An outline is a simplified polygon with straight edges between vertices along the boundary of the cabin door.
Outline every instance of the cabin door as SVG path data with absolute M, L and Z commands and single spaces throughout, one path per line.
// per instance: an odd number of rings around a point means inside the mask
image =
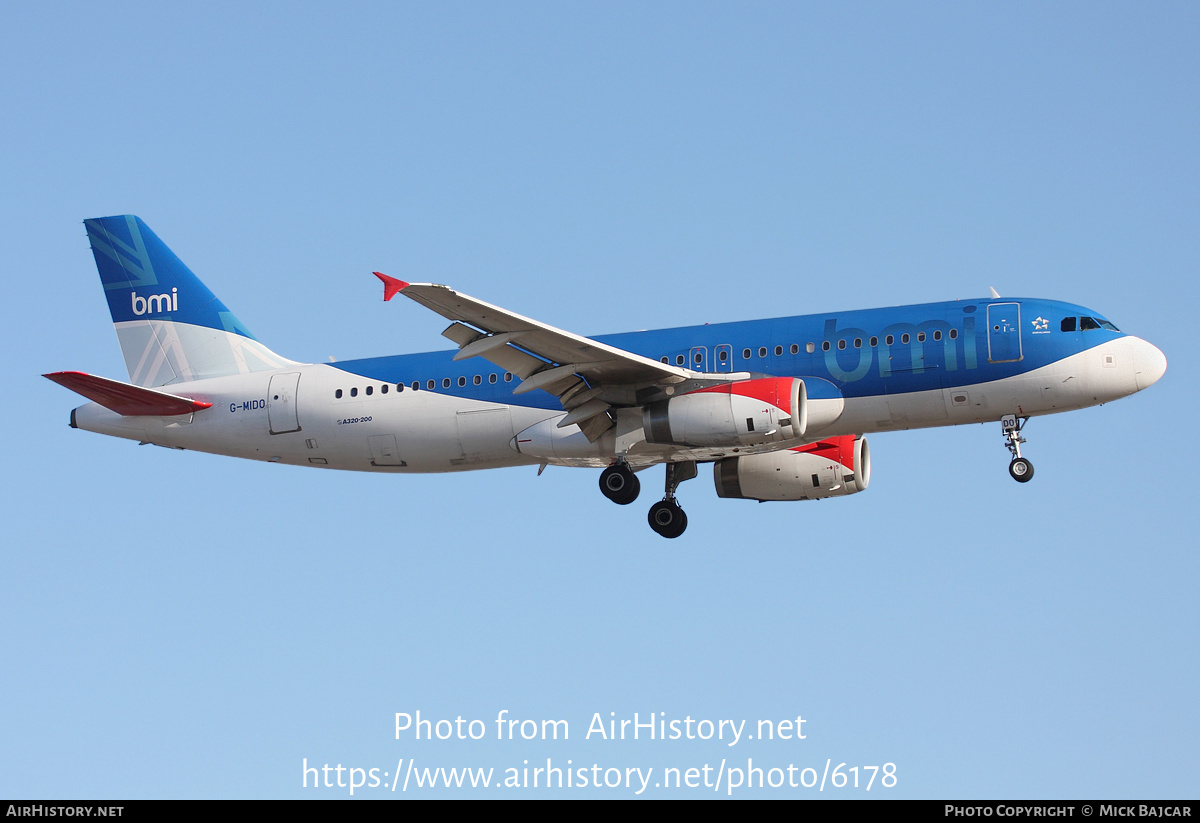
M 1020 303 L 995 303 L 988 306 L 987 312 L 988 322 L 989 362 L 995 363 L 1020 361 L 1023 357 L 1021 344 L 1020 317 Z
M 300 373 L 275 374 L 270 380 L 267 407 L 271 435 L 302 430 L 298 421 L 297 394 Z

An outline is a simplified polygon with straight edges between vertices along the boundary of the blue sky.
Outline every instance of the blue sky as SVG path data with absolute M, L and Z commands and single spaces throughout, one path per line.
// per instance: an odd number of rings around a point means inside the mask
M 737 791 L 740 797 L 1195 797 L 1197 793 L 1197 512 L 1194 326 L 1200 218 L 1200 14 L 1194 4 L 344 4 L 117 4 L 101 9 L 61 3 L 10 7 L 0 38 L 4 267 L 14 297 L 4 329 L 7 451 L 0 640 L 0 795 L 44 797 L 345 797 L 348 789 L 304 789 L 302 765 L 508 767 L 663 768 L 895 766 L 895 787 Z M 82 226 L 84 217 L 136 212 L 270 348 L 299 361 L 442 349 L 444 320 L 407 301 L 382 302 L 372 270 L 439 283 L 583 334 L 983 296 L 988 290 L 1081 302 L 1164 349 L 1170 369 L 1152 390 L 1108 406 L 1032 421 L 1027 431 L 1035 481 L 1013 484 L 997 424 L 872 436 L 874 475 L 867 493 L 822 503 L 770 504 L 717 500 L 708 468 L 680 489 L 690 531 L 668 543 L 646 529 L 645 506 L 615 507 L 598 494 L 595 471 L 555 469 L 394 478 L 302 470 L 139 446 L 66 428 L 75 397 L 38 375 L 63 368 L 126 377 Z M 803 741 L 606 741 L 584 737 L 592 717 L 742 720 L 805 718 Z M 394 714 L 421 711 L 422 717 L 486 721 L 486 740 L 395 740 Z M 568 720 L 569 741 L 496 741 L 494 718 L 505 709 L 511 718 Z M 527 791 L 530 796 L 631 797 L 624 788 Z M 419 796 L 511 796 L 518 789 L 491 789 L 413 793 Z M 375 787 L 354 796 L 404 797 Z

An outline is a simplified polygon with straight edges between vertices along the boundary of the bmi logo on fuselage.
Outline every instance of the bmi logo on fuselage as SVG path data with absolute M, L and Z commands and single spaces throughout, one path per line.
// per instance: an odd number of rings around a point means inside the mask
M 178 299 L 177 288 L 172 288 L 170 295 L 166 293 L 144 297 L 138 296 L 135 291 L 131 293 L 131 307 L 134 314 L 140 316 L 151 313 L 178 311 Z

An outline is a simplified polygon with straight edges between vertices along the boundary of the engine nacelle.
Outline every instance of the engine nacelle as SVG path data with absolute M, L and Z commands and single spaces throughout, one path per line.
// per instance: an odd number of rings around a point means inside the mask
M 647 405 L 643 411 L 643 426 L 647 443 L 702 447 L 731 447 L 769 444 L 802 437 L 807 427 L 807 394 L 804 381 L 793 378 L 763 378 L 720 384 Z
M 865 490 L 869 484 L 871 467 L 866 437 L 847 435 L 831 438 L 796 448 L 767 453 L 726 458 L 714 463 L 714 480 L 718 497 L 765 501 L 802 500 L 820 499 L 851 494 Z

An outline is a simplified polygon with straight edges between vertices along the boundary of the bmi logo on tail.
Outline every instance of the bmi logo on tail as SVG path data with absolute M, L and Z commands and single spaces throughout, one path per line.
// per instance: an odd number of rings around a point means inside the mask
M 178 311 L 178 288 L 172 288 L 170 294 L 161 294 L 142 297 L 131 291 L 131 308 L 134 314 L 140 316 L 151 313 Z

